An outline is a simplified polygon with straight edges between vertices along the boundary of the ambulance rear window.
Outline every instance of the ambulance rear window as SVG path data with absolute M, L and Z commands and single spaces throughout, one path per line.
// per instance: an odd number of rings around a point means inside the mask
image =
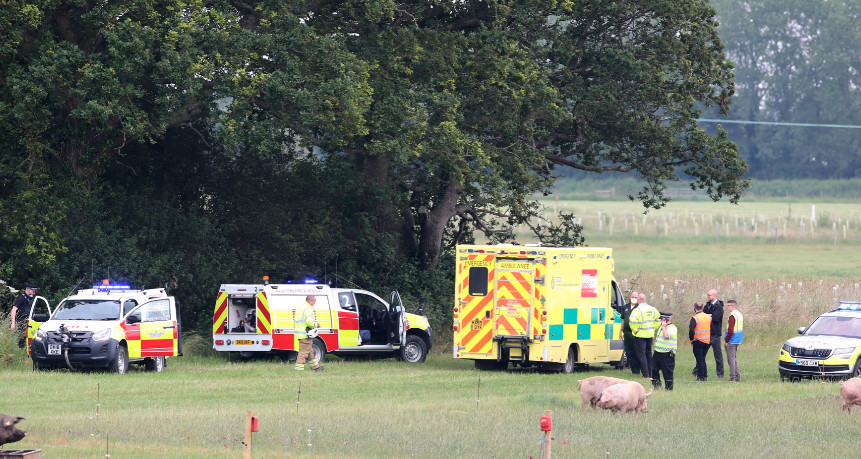
M 468 287 L 470 296 L 486 296 L 488 292 L 488 267 L 471 267 L 469 270 L 469 285 Z

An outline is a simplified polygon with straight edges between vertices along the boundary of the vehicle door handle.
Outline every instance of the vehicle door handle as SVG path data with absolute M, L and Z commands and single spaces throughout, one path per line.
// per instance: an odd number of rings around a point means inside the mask
M 177 327 L 174 325 L 168 325 L 170 326 L 165 326 L 162 328 L 167 329 L 172 329 Z

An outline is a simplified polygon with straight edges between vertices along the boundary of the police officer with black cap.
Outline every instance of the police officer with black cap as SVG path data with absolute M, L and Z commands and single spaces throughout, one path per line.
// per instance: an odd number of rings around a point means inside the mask
M 660 328 L 655 335 L 654 352 L 652 358 L 652 379 L 653 387 L 660 388 L 661 386 L 660 372 L 663 372 L 664 384 L 666 390 L 673 390 L 673 375 L 675 364 L 675 353 L 677 349 L 677 327 L 673 324 L 671 319 L 672 313 L 661 312 L 659 317 L 660 321 Z
M 18 346 L 23 349 L 25 346 L 27 335 L 27 327 L 30 313 L 35 296 L 35 292 L 38 287 L 32 283 L 28 283 L 25 288 L 25 291 L 19 294 L 15 301 L 11 311 L 11 329 L 16 330 L 18 335 Z

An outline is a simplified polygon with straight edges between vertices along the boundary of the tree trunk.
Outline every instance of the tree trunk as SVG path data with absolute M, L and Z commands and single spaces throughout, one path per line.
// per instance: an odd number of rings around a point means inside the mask
M 421 270 L 429 270 L 437 267 L 444 233 L 446 226 L 456 214 L 456 206 L 458 201 L 460 190 L 459 184 L 455 182 L 450 182 L 441 201 L 436 206 L 425 213 L 425 217 L 419 221 L 421 226 L 418 243 L 420 266 Z

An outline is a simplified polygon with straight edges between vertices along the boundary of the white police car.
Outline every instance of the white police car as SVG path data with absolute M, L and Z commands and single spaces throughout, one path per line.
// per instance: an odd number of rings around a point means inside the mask
M 785 342 L 780 352 L 778 365 L 780 375 L 782 380 L 814 377 L 818 376 L 831 377 L 850 377 L 861 376 L 861 311 L 861 301 L 842 301 L 837 308 L 821 315 L 808 327 L 799 327 L 798 331 L 801 336 L 790 339 Z

